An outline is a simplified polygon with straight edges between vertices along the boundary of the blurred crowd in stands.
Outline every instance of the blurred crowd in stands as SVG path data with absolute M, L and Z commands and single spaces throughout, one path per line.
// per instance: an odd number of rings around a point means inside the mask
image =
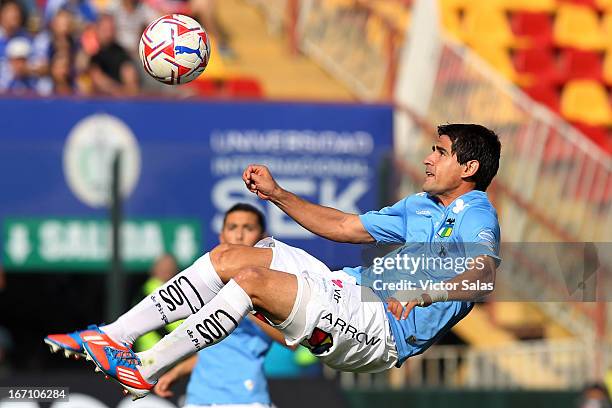
M 160 15 L 175 12 L 191 15 L 199 21 L 216 41 L 216 52 L 232 53 L 227 44 L 227 36 L 216 18 L 215 0 L 103 0 L 0 0 L 0 93 L 7 95 L 88 95 L 127 96 L 139 94 L 143 92 L 158 93 L 173 91 L 171 87 L 164 86 L 145 76 L 138 59 L 138 46 L 141 33 L 150 22 Z

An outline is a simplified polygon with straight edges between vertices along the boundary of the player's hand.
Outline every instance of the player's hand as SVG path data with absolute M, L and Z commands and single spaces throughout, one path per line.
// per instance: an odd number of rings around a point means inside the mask
M 392 297 L 387 299 L 387 309 L 397 320 L 401 320 L 406 319 L 414 307 L 418 304 L 415 300 L 404 304 L 396 299 Z
M 177 378 L 175 374 L 170 371 L 158 378 L 158 381 L 154 388 L 154 393 L 163 398 L 168 398 L 174 396 L 174 392 L 170 388 Z
M 253 164 L 248 166 L 243 173 L 243 180 L 248 190 L 256 194 L 260 199 L 267 200 L 271 200 L 275 198 L 281 190 L 280 186 L 276 183 L 269 170 L 266 166 Z
M 417 300 L 412 300 L 408 302 L 401 302 L 394 298 L 391 297 L 387 299 L 387 310 L 398 320 L 402 320 L 406 319 L 409 315 L 413 308 L 420 305 Z

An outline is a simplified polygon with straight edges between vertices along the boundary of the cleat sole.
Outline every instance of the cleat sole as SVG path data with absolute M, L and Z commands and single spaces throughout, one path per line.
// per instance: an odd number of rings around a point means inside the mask
M 63 352 L 62 354 L 67 358 L 73 357 L 78 360 L 80 357 L 84 357 L 84 354 L 71 350 L 65 348 L 61 346 L 46 338 L 45 337 L 44 342 L 48 346 L 51 353 L 57 353 L 61 351 Z
M 115 378 L 105 374 L 105 379 L 109 379 L 115 382 L 120 385 L 123 389 L 122 391 L 124 395 L 128 396 L 128 394 L 132 396 L 132 402 L 145 397 L 153 390 L 146 390 L 133 388 L 121 383 L 120 381 Z M 90 356 L 86 349 L 84 350 L 85 354 L 85 359 L 93 362 L 96 366 L 96 368 L 102 371 L 95 360 Z
M 51 341 L 51 340 L 45 338 L 44 340 L 45 344 L 47 344 L 50 350 L 50 352 L 55 353 L 59 351 L 60 350 L 60 346 L 59 346 Z

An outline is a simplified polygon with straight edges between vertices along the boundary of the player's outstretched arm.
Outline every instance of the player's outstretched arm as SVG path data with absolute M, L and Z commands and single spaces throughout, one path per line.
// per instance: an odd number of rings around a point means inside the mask
M 369 243 L 374 242 L 374 238 L 369 234 L 359 219 L 358 215 L 346 213 L 336 209 L 311 203 L 280 187 L 274 179 L 266 166 L 260 165 L 249 165 L 243 173 L 243 180 L 248 189 L 262 199 L 271 201 L 288 215 L 305 228 L 315 234 L 328 239 L 339 242 L 358 243 Z

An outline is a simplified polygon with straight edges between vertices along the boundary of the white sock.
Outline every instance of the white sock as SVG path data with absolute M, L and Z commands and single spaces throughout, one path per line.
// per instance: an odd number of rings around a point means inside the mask
M 244 290 L 232 279 L 224 286 L 214 298 L 195 314 L 186 319 L 181 325 L 167 335 L 150 349 L 139 354 L 142 364 L 139 370 L 144 379 L 150 382 L 154 382 L 164 373 L 178 362 L 202 349 L 218 343 L 225 338 L 236 328 L 239 323 L 253 308 L 251 300 Z
M 114 323 L 99 327 L 113 339 L 121 343 L 133 344 L 138 337 L 153 330 L 196 313 L 220 291 L 223 285 L 211 262 L 209 253 L 206 253 L 186 269 L 157 289 L 120 317 Z

